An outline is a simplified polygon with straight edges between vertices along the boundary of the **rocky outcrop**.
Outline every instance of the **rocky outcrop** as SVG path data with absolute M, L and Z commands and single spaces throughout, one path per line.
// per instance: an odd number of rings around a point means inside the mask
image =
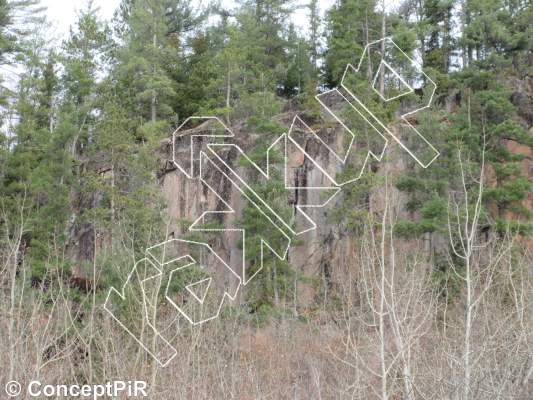
M 516 88 L 510 99 L 512 103 L 517 109 L 517 117 L 523 127 L 530 130 L 533 128 L 533 80 L 531 81 L 531 87 L 528 83 L 527 85 L 515 78 L 513 79 L 508 79 L 510 88 Z M 520 85 L 514 85 L 517 81 L 521 83 Z
M 206 211 L 220 211 L 225 209 L 225 203 L 235 210 L 235 214 L 221 214 L 217 222 L 227 228 L 234 228 L 234 221 L 241 217 L 246 201 L 231 180 L 215 168 L 205 165 L 204 177 L 208 185 L 201 182 L 199 177 L 189 180 L 180 169 L 170 167 L 172 158 L 172 144 L 170 139 L 163 144 L 165 170 L 160 179 L 161 191 L 169 201 L 168 214 L 173 216 L 173 221 L 169 226 L 169 237 L 181 237 L 188 232 L 179 222 L 184 219 L 192 221 L 197 219 Z M 309 230 L 297 238 L 305 240 L 305 245 L 290 248 L 288 257 L 293 266 L 307 276 L 321 276 L 326 278 L 330 289 L 335 286 L 337 272 L 350 267 L 351 257 L 350 237 L 342 233 L 339 228 L 328 223 L 327 208 L 313 208 L 307 214 L 316 224 L 318 228 Z M 304 190 L 308 187 L 320 187 L 326 185 L 324 175 L 316 165 L 295 148 L 290 148 L 287 155 L 292 167 L 289 181 L 301 190 L 295 190 L 287 201 L 294 206 L 307 204 L 313 201 L 308 196 L 319 196 Z M 242 265 L 242 251 L 238 250 L 238 241 L 242 237 L 234 232 L 224 232 L 210 243 L 215 251 L 231 266 Z M 298 132 L 298 141 L 313 158 L 317 162 L 335 173 L 340 172 L 340 168 L 328 153 L 322 149 L 313 135 L 303 132 Z M 246 155 L 260 135 L 252 133 L 244 126 L 232 127 L 235 138 L 231 141 L 240 147 Z M 220 154 L 228 166 L 242 176 L 246 176 L 244 168 L 238 165 L 239 153 L 235 150 L 223 150 Z M 295 116 L 299 116 L 304 121 L 310 121 L 306 113 L 301 111 L 280 115 L 278 119 L 288 130 Z M 309 285 L 300 285 L 300 300 L 307 305 L 313 301 L 314 291 Z M 196 128 L 175 139 L 174 147 L 189 146 L 191 135 L 202 133 Z M 341 127 L 325 128 L 322 137 L 328 143 L 334 142 Z M 182 151 L 178 156 L 190 162 L 190 151 Z M 202 151 L 209 153 L 205 142 L 197 141 Z M 223 271 L 219 265 L 218 272 Z M 199 149 L 193 153 L 199 153 Z
M 190 144 L 192 136 L 201 134 L 207 127 L 197 123 L 190 129 L 163 141 L 161 148 L 161 168 L 157 172 L 161 193 L 168 201 L 169 224 L 167 230 L 167 238 L 180 238 L 189 233 L 184 220 L 195 221 L 207 211 L 225 211 L 228 205 L 235 213 L 220 213 L 208 216 L 206 222 L 215 222 L 227 228 L 235 227 L 235 220 L 240 218 L 246 202 L 238 188 L 221 169 L 206 162 L 203 166 L 206 184 L 197 176 L 190 179 L 173 163 L 173 148 L 181 166 L 191 162 Z M 294 267 L 308 277 L 319 276 L 325 284 L 318 288 L 310 285 L 299 284 L 299 300 L 302 305 L 308 305 L 316 300 L 316 294 L 321 293 L 331 297 L 342 283 L 342 275 L 357 265 L 354 245 L 357 241 L 356 235 L 331 221 L 328 213 L 342 202 L 343 195 L 342 191 L 326 207 L 309 209 L 307 213 L 310 219 L 316 223 L 316 228 L 307 231 L 299 237 L 305 239 L 305 245 L 291 247 L 287 256 Z M 298 144 L 312 159 L 295 147 L 287 147 L 287 157 L 290 163 L 288 180 L 300 189 L 294 190 L 286 201 L 294 207 L 312 202 L 314 194 L 304 189 L 323 186 L 327 180 L 318 164 L 334 176 L 342 171 L 343 166 L 328 150 L 327 146 L 341 148 L 346 137 L 343 127 L 330 116 L 317 132 L 322 142 L 312 133 L 303 129 L 295 129 L 293 135 Z M 79 200 L 73 196 L 73 211 L 72 222 L 67 233 L 70 238 L 69 249 L 74 261 L 91 260 L 98 248 L 98 241 L 94 244 L 95 233 L 91 225 L 78 226 L 74 222 L 82 209 L 94 208 L 101 199 L 95 194 Z M 517 108 L 518 120 L 525 128 L 533 130 L 533 78 L 527 76 L 522 79 L 510 77 L 504 82 L 514 91 L 511 100 Z M 241 235 L 232 231 L 213 236 L 209 242 L 216 254 L 240 275 L 243 255 L 238 245 Z M 407 166 L 405 154 L 394 140 L 389 140 L 385 155 L 389 163 L 372 162 L 372 168 L 394 174 Z M 283 109 L 283 113 L 276 118 L 288 131 L 296 116 L 309 127 L 316 123 L 305 111 L 300 110 L 300 101 L 292 99 Z M 254 144 L 261 137 L 243 123 L 231 128 L 235 136 L 230 140 L 246 153 L 250 152 Z M 240 155 L 236 149 L 218 149 L 219 155 L 230 169 L 250 180 L 258 178 L 253 176 L 247 176 L 244 169 L 238 162 Z M 393 194 L 394 203 L 392 209 L 396 219 L 418 221 L 420 216 L 407 213 L 404 209 L 408 196 L 395 190 Z M 461 104 L 462 91 L 454 90 L 447 95 L 436 100 L 436 104 L 445 112 L 452 113 Z M 212 257 L 202 261 L 213 268 L 210 272 L 219 276 L 220 285 L 237 286 L 239 281 L 225 274 L 223 266 Z M 376 220 L 381 218 L 385 206 L 381 197 L 368 197 L 361 206 L 370 210 Z M 533 156 L 531 149 L 510 142 L 510 150 L 526 155 L 523 165 L 524 170 L 533 176 Z M 206 147 L 210 140 L 198 136 L 194 140 L 193 163 L 197 169 L 201 159 L 194 157 L 202 151 L 209 155 L 211 150 Z M 421 246 L 426 251 L 447 246 L 447 238 L 427 235 Z M 333 97 L 322 100 L 332 109 L 340 113 L 342 109 L 342 99 Z M 404 249 L 420 249 L 420 242 L 397 243 Z M 99 172 L 104 175 L 109 173 L 104 165 L 99 165 Z M 525 205 L 533 209 L 533 198 L 528 200 Z M 356 145 L 364 150 L 366 143 L 356 141 Z M 357 160 L 351 158 L 352 165 Z
M 194 136 L 205 134 L 201 126 L 177 135 L 174 140 L 170 137 L 164 141 L 161 151 L 164 155 L 161 163 L 160 180 L 161 191 L 169 202 L 168 214 L 173 217 L 168 229 L 168 238 L 178 238 L 187 234 L 187 227 L 180 222 L 184 219 L 194 222 L 207 211 L 223 211 L 226 203 L 234 210 L 234 214 L 219 214 L 217 222 L 227 229 L 235 228 L 234 221 L 240 218 L 246 201 L 236 186 L 229 180 L 228 176 L 204 162 L 204 184 L 198 176 L 190 179 L 171 163 L 174 148 L 179 165 L 188 165 L 191 161 L 190 142 L 194 138 L 193 158 L 202 151 L 208 155 L 211 150 L 207 148 L 208 139 Z M 294 268 L 306 276 L 322 278 L 323 286 L 317 288 L 311 285 L 299 284 L 299 300 L 301 304 L 308 305 L 314 302 L 318 293 L 328 296 L 334 296 L 343 276 L 356 265 L 354 250 L 354 245 L 357 241 L 355 234 L 332 222 L 328 213 L 343 201 L 344 193 L 340 192 L 327 206 L 308 209 L 306 214 L 316 225 L 316 229 L 309 229 L 297 238 L 306 240 L 304 245 L 290 247 L 287 257 Z M 289 165 L 288 182 L 300 189 L 293 190 L 286 202 L 294 206 L 318 203 L 318 194 L 305 189 L 331 186 L 323 171 L 327 171 L 333 177 L 342 172 L 343 164 L 331 153 L 330 148 L 342 148 L 346 137 L 343 127 L 333 119 L 317 131 L 317 135 L 305 128 L 315 122 L 306 112 L 289 107 L 287 112 L 275 118 L 288 130 L 292 128 L 291 135 L 305 153 L 294 146 L 287 146 L 287 157 Z M 210 244 L 216 253 L 242 277 L 242 271 L 237 270 L 242 263 L 243 252 L 238 249 L 238 242 L 241 236 L 232 231 L 226 231 L 211 240 Z M 246 155 L 260 137 L 242 125 L 231 128 L 234 134 L 231 143 L 238 145 Z M 221 149 L 218 153 L 229 168 L 249 180 L 253 180 L 238 163 L 239 153 L 234 149 Z M 398 146 L 391 139 L 386 156 L 394 160 L 394 169 L 401 170 L 405 164 L 398 152 Z M 394 208 L 398 218 L 410 219 L 403 207 L 408 198 L 397 191 L 394 195 L 397 203 Z M 362 206 L 370 209 L 379 219 L 385 205 L 379 198 L 369 198 Z M 343 107 L 342 98 L 337 99 L 333 96 L 325 99 L 326 106 L 341 113 Z M 207 261 L 215 274 L 223 274 L 224 268 L 212 258 Z M 350 156 L 347 164 L 363 166 L 354 156 Z M 366 154 L 366 141 L 356 141 L 356 145 Z M 199 168 L 200 157 L 193 159 L 194 169 Z M 299 127 L 293 124 L 296 116 L 301 123 Z M 298 221 L 300 226 L 309 222 L 302 219 Z M 224 285 L 228 284 L 227 279 L 221 279 Z M 238 285 L 234 280 L 230 285 Z

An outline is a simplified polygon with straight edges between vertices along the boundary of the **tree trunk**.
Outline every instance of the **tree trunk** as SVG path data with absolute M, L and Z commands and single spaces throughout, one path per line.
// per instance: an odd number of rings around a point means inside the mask
M 470 257 L 466 257 L 466 275 L 467 297 L 467 312 L 465 324 L 465 338 L 463 358 L 464 368 L 464 380 L 463 395 L 465 400 L 469 398 L 470 386 L 471 375 L 470 354 L 470 341 L 472 321 L 472 295 L 471 291 L 472 289 L 470 272 Z M 467 247 L 470 244 L 467 240 Z M 470 250 L 468 247 L 468 252 Z
M 379 329 L 380 349 L 381 377 L 381 400 L 388 400 L 387 381 L 387 374 L 388 370 L 386 364 L 386 349 L 384 325 L 385 309 L 385 290 L 386 286 L 385 275 L 385 261 L 380 259 L 381 271 L 381 279 L 379 289 L 379 304 L 378 319 Z M 383 221 L 385 221 L 387 210 L 385 207 Z M 382 243 L 382 255 L 384 245 Z
M 87 113 L 84 118 L 84 120 L 78 132 L 74 137 L 71 149 L 71 157 L 74 158 L 76 154 L 76 151 L 77 141 L 85 124 L 87 116 Z
M 51 100 L 51 107 L 49 119 L 50 123 L 50 132 L 53 133 L 54 120 L 53 116 L 54 112 L 54 98 L 52 95 Z
M 433 232 L 429 232 L 429 242 L 430 260 L 430 270 L 433 271 L 435 270 L 434 263 L 434 241 Z
M 471 22 L 471 17 L 469 11 L 469 0 L 464 0 L 465 2 L 465 25 L 468 26 Z M 471 44 L 467 45 L 467 53 L 468 65 L 470 65 L 473 59 L 473 48 Z
M 272 261 L 273 269 L 273 284 L 275 301 L 275 305 L 278 306 L 279 302 L 279 297 L 277 285 L 277 272 L 276 259 L 277 257 L 273 251 L 272 253 L 271 251 L 273 263 Z
M 471 92 L 469 88 L 468 93 L 468 101 L 467 99 L 468 105 L 468 124 L 470 130 L 471 128 L 471 107 L 470 98 Z
M 228 69 L 227 88 L 226 102 L 226 106 L 229 110 L 230 104 L 230 100 L 231 86 L 230 79 L 231 81 L 231 61 L 229 61 L 228 64 Z M 226 120 L 227 126 L 229 129 L 230 125 L 230 122 L 229 111 L 226 114 Z
M 420 36 L 420 45 L 421 43 L 420 49 L 422 61 L 422 65 L 425 66 L 426 53 L 425 50 L 425 41 L 423 33 L 421 33 Z M 417 12 L 418 22 L 421 22 L 422 18 L 423 8 L 422 4 L 422 0 L 419 0 L 419 2 L 417 5 Z
M 370 43 L 369 34 L 368 12 L 368 7 L 367 5 L 365 12 L 366 24 L 365 28 L 366 36 L 366 40 L 365 47 Z M 368 66 L 367 77 L 372 78 L 372 65 L 370 57 L 369 58 L 369 62 Z
M 153 68 L 153 75 L 155 79 L 157 72 L 155 56 L 155 50 L 157 42 L 156 30 L 157 26 L 157 19 L 155 22 L 153 40 L 154 51 Z M 151 108 L 151 117 L 152 123 L 156 123 L 156 94 L 155 89 L 152 95 Z
M 261 108 L 261 113 L 263 117 L 264 115 L 264 106 L 266 102 L 266 86 L 264 82 L 264 74 L 262 71 L 261 76 L 261 78 L 264 90 L 264 101 Z
M 381 54 L 380 77 L 380 95 L 384 97 L 385 81 L 384 83 L 385 75 L 385 69 L 383 63 L 385 60 L 385 50 L 386 48 L 384 39 L 386 34 L 386 21 L 385 4 L 385 0 L 383 0 L 382 5 L 382 41 L 381 48 L 382 54 Z M 380 102 L 384 101 L 380 98 Z
M 113 232 L 115 220 L 114 193 L 115 184 L 114 163 L 114 149 L 112 149 L 111 152 L 112 156 L 111 171 L 111 186 L 112 190 L 111 197 L 110 209 L 111 213 L 111 221 L 110 234 L 111 248 L 112 254 L 114 253 Z
M 301 91 L 300 85 L 301 87 L 300 70 L 300 44 L 298 41 L 297 45 L 298 51 L 297 49 L 298 65 L 297 69 L 298 79 L 298 90 L 297 94 L 299 98 L 300 95 L 300 91 Z
M 151 109 L 151 119 L 152 123 L 155 123 L 156 121 L 156 97 L 155 92 L 152 96 Z M 154 67 L 154 72 L 155 70 L 155 65 Z
M 504 208 L 505 210 L 504 204 L 502 201 L 498 201 L 498 217 L 501 219 L 505 218 L 504 217 Z M 501 177 L 498 177 L 497 180 L 497 186 L 498 190 L 502 190 L 503 185 Z
M 465 37 L 465 27 L 466 21 L 465 22 L 466 11 L 465 13 L 466 2 L 467 1 L 463 0 L 461 4 L 461 32 L 463 40 Z M 467 65 L 467 61 L 466 46 L 463 42 L 461 49 L 463 67 L 464 69 Z

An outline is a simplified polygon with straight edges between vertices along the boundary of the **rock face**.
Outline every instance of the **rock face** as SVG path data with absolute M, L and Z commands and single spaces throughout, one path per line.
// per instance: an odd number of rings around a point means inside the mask
M 218 223 L 229 229 L 235 229 L 234 221 L 242 216 L 242 211 L 247 202 L 240 191 L 239 185 L 234 184 L 230 172 L 224 173 L 206 160 L 203 160 L 203 183 L 198 175 L 189 179 L 182 170 L 171 166 L 173 144 L 169 138 L 163 145 L 162 149 L 165 159 L 165 170 L 160 179 L 161 190 L 169 202 L 168 214 L 173 216 L 169 229 L 169 237 L 182 237 L 187 233 L 187 228 L 180 225 L 179 221 L 184 219 L 195 221 L 207 211 L 225 211 L 228 205 L 235 213 L 221 213 L 216 216 Z M 337 280 L 335 276 L 338 272 L 349 268 L 351 260 L 350 237 L 340 234 L 338 228 L 327 222 L 327 207 L 333 207 L 341 199 L 337 195 L 333 202 L 326 207 L 311 208 L 306 214 L 316 225 L 316 229 L 310 229 L 297 237 L 305 240 L 305 245 L 290 247 L 287 256 L 292 265 L 307 276 L 323 276 L 328 283 L 328 289 L 333 288 Z M 295 188 L 287 200 L 294 208 L 294 216 L 300 228 L 312 228 L 308 221 L 296 212 L 296 206 L 320 203 L 320 194 L 305 189 L 331 186 L 319 165 L 334 175 L 341 171 L 339 163 L 312 133 L 293 129 L 293 135 L 297 136 L 298 143 L 313 160 L 295 146 L 287 146 L 288 172 L 287 179 Z M 224 232 L 209 243 L 212 247 L 227 264 L 234 267 L 236 271 L 242 278 L 243 252 L 238 247 L 238 242 L 242 237 L 239 232 Z M 250 181 L 257 177 L 247 175 L 243 167 L 237 164 L 241 155 L 237 148 L 220 149 L 218 153 L 230 171 L 234 171 L 246 181 Z M 191 136 L 203 134 L 201 129 L 193 129 L 177 137 L 174 142 L 174 149 L 181 149 L 175 154 L 180 160 L 177 164 L 184 165 L 190 162 L 190 151 L 181 151 L 182 146 L 189 149 Z M 259 137 L 255 134 L 251 133 L 243 126 L 232 128 L 235 137 L 230 141 L 237 146 L 246 154 Z M 343 135 L 341 126 L 324 129 L 320 137 L 330 145 Z M 302 121 L 310 121 L 305 112 L 285 113 L 279 117 L 280 122 L 289 129 L 295 116 L 299 116 Z M 300 285 L 300 301 L 306 305 L 313 301 L 314 291 L 310 286 Z M 198 140 L 193 154 L 199 154 L 200 150 L 208 154 L 207 141 Z M 215 260 L 206 260 L 206 264 L 216 264 Z M 238 285 L 238 281 L 233 281 L 232 285 Z M 199 163 L 199 159 L 194 161 L 195 166 Z M 219 265 L 217 271 L 223 271 Z
M 341 190 L 326 206 L 307 209 L 308 221 L 297 213 L 297 206 L 322 205 L 321 194 L 308 188 L 333 187 L 332 181 L 343 169 L 343 162 L 331 150 L 346 148 L 346 133 L 342 125 L 333 118 L 314 134 L 308 127 L 314 124 L 306 112 L 287 107 L 288 111 L 277 118 L 298 145 L 286 144 L 287 180 L 294 188 L 286 202 L 294 207 L 294 216 L 303 232 L 297 239 L 305 239 L 304 245 L 290 247 L 287 256 L 293 267 L 308 277 L 320 277 L 324 283 L 321 287 L 299 284 L 299 302 L 303 305 L 309 305 L 317 300 L 316 295 L 334 296 L 343 276 L 356 267 L 354 250 L 355 236 L 331 221 L 328 213 L 342 202 L 344 194 Z M 242 216 L 242 211 L 247 202 L 241 192 L 238 184 L 234 184 L 230 171 L 234 171 L 247 182 L 258 178 L 247 174 L 238 161 L 242 155 L 236 147 L 222 148 L 216 152 L 225 165 L 217 169 L 209 159 L 217 157 L 201 157 L 200 152 L 212 155 L 213 148 L 208 148 L 209 132 L 200 126 L 178 134 L 164 141 L 162 148 L 164 168 L 160 175 L 161 191 L 169 202 L 168 214 L 172 216 L 168 232 L 169 238 L 179 238 L 191 232 L 179 222 L 184 219 L 194 221 L 201 217 L 211 219 L 201 222 L 216 222 L 228 229 L 235 229 L 234 221 Z M 209 241 L 214 251 L 243 279 L 243 252 L 237 248 L 242 235 L 233 231 L 226 231 Z M 251 132 L 244 126 L 231 127 L 234 134 L 230 141 L 247 154 L 260 136 Z M 223 274 L 224 268 L 214 258 L 204 260 L 205 264 L 209 264 L 210 272 L 218 276 L 219 287 L 229 285 L 234 289 L 239 282 Z M 391 168 L 399 172 L 405 164 L 398 152 L 399 147 L 391 137 L 385 156 L 395 161 Z M 412 219 L 402 208 L 407 201 L 407 197 L 394 189 L 394 215 L 401 219 Z M 370 208 L 376 218 L 381 218 L 384 207 L 383 200 L 369 197 L 363 207 Z M 349 155 L 347 165 L 356 165 L 356 179 L 363 165 L 360 155 Z M 329 108 L 340 114 L 343 106 L 342 99 L 325 99 Z M 356 152 L 367 154 L 366 142 L 355 140 Z M 198 171 L 201 163 L 203 182 L 196 173 L 189 174 L 192 154 L 193 171 Z M 205 211 L 216 211 L 220 214 L 205 215 Z M 229 206 L 235 213 L 223 213 Z M 176 161 L 180 168 L 173 164 L 173 153 Z M 238 298 L 243 298 L 246 286 Z M 416 248 L 417 244 L 413 243 L 411 247 Z
M 299 101 L 290 101 L 277 119 L 289 131 L 297 144 L 286 147 L 288 166 L 287 179 L 294 188 L 286 202 L 294 208 L 294 217 L 300 227 L 309 227 L 309 219 L 316 224 L 316 229 L 309 229 L 297 238 L 306 240 L 304 245 L 290 247 L 287 256 L 293 267 L 308 277 L 321 277 L 324 283 L 322 287 L 299 284 L 299 304 L 308 305 L 316 301 L 318 292 L 333 297 L 347 272 L 356 270 L 357 256 L 354 252 L 355 236 L 330 221 L 329 212 L 340 204 L 344 195 L 341 190 L 326 206 L 307 209 L 308 221 L 297 213 L 296 206 L 320 203 L 320 194 L 306 189 L 333 186 L 327 174 L 333 178 L 343 170 L 343 165 L 330 149 L 343 149 L 346 144 L 346 133 L 343 127 L 332 118 L 314 134 L 306 128 L 314 123 L 305 111 L 299 110 Z M 181 238 L 190 233 L 183 220 L 195 221 L 204 215 L 202 223 L 216 222 L 226 228 L 236 228 L 235 221 L 240 218 L 247 202 L 241 193 L 242 185 L 236 184 L 232 171 L 245 181 L 259 178 L 248 174 L 238 161 L 242 156 L 239 149 L 245 154 L 249 153 L 256 141 L 262 138 L 243 125 L 230 128 L 234 134 L 230 141 L 197 136 L 208 134 L 208 127 L 200 125 L 163 140 L 161 151 L 161 169 L 158 174 L 161 193 L 166 197 L 169 205 L 167 212 L 169 216 L 168 238 Z M 506 84 L 515 92 L 510 99 L 518 110 L 518 121 L 533 133 L 533 77 L 508 78 Z M 243 251 L 237 247 L 242 234 L 236 231 L 226 231 L 209 239 L 209 244 L 216 253 L 238 276 L 243 277 Z M 91 259 L 99 246 L 90 239 L 95 236 L 91 225 L 69 230 L 72 259 L 82 261 Z M 384 155 L 389 161 L 385 163 L 371 162 L 372 168 L 378 168 L 381 174 L 400 172 L 406 165 L 406 154 L 394 139 L 390 138 Z M 239 286 L 239 280 L 227 272 L 219 260 L 205 256 L 199 261 L 215 275 L 215 287 L 229 286 L 233 290 Z M 428 235 L 422 243 L 416 241 L 395 243 L 403 249 L 420 249 L 426 251 L 447 247 L 447 238 Z M 408 200 L 407 196 L 393 188 L 392 216 L 400 220 L 418 221 L 419 216 L 408 213 L 403 209 Z M 454 112 L 461 102 L 461 91 L 456 90 L 437 100 L 438 106 L 448 112 Z M 526 155 L 522 166 L 533 177 L 533 155 L 531 149 L 509 142 L 510 149 Z M 369 198 L 361 206 L 369 209 L 376 220 L 381 218 L 385 206 L 382 197 Z M 202 167 L 203 182 L 198 174 L 189 177 L 173 163 L 173 158 L 183 167 L 192 165 L 195 171 Z M 78 202 L 75 213 L 84 208 L 92 208 L 100 199 L 90 197 Z M 214 157 L 213 148 L 208 148 L 208 143 L 232 143 L 239 147 L 221 147 L 216 149 L 218 157 Z M 342 103 L 333 98 L 325 100 L 337 114 L 342 111 Z M 367 144 L 356 141 L 355 146 L 365 153 Z M 246 288 L 239 293 L 236 301 L 243 301 Z M 348 164 L 357 164 L 357 169 L 364 166 L 349 157 Z M 524 203 L 533 210 L 533 197 Z M 298 117 L 301 127 L 293 126 L 294 117 Z M 207 211 L 216 211 L 216 214 L 203 214 Z M 191 153 L 191 139 L 194 147 Z

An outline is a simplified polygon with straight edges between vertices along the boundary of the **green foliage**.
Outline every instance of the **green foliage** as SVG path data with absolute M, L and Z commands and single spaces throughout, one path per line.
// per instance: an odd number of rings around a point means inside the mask
M 496 188 L 489 188 L 486 199 L 491 200 L 497 204 L 499 212 L 499 218 L 504 218 L 504 210 L 509 210 L 530 220 L 533 215 L 530 211 L 525 209 L 521 203 L 527 196 L 533 185 L 522 171 L 521 163 L 524 155 L 514 154 L 507 148 L 506 141 L 511 140 L 523 145 L 533 148 L 533 138 L 523 127 L 511 118 L 516 115 L 516 108 L 511 104 L 510 99 L 511 92 L 498 83 L 492 83 L 487 91 L 481 91 L 476 94 L 475 99 L 479 103 L 482 122 L 482 127 L 485 139 L 487 151 L 486 159 L 494 171 L 497 184 Z
M 163 206 L 154 186 L 154 177 L 152 173 L 156 168 L 158 158 L 156 150 L 159 146 L 158 135 L 146 133 L 142 136 L 149 141 L 143 146 L 139 146 L 136 140 L 139 128 L 134 121 L 127 117 L 126 111 L 113 101 L 109 101 L 105 105 L 100 120 L 96 123 L 93 133 L 95 141 L 90 151 L 94 156 L 98 155 L 99 163 L 107 163 L 110 169 L 108 174 L 100 174 L 88 171 L 82 175 L 84 181 L 84 192 L 88 195 L 100 194 L 102 198 L 97 207 L 85 211 L 80 222 L 87 221 L 113 229 L 115 224 L 119 224 L 126 232 L 131 231 L 133 239 L 130 243 L 135 251 L 149 246 L 153 234 L 152 229 L 162 224 L 157 210 Z
M 517 220 L 507 221 L 503 219 L 497 218 L 496 221 L 497 225 L 496 225 L 495 229 L 502 237 L 505 233 L 513 236 L 519 234 L 523 236 L 529 236 L 533 235 L 533 223 L 529 222 L 522 222 Z
M 122 13 L 122 20 L 118 23 L 115 32 L 125 45 L 115 49 L 114 53 L 116 60 L 113 73 L 126 90 L 116 92 L 124 105 L 128 105 L 128 110 L 155 125 L 158 117 L 167 117 L 171 119 L 173 112 L 172 108 L 167 104 L 167 100 L 176 95 L 173 82 L 166 72 L 169 65 L 179 62 L 181 48 L 177 41 L 169 39 L 167 35 L 169 18 L 166 0 L 149 1 L 132 2 L 129 8 Z
M 318 4 L 318 0 L 311 0 L 306 6 L 308 10 L 309 30 L 309 38 L 307 43 L 311 57 L 311 71 L 310 82 L 315 81 L 318 77 L 318 67 L 317 63 L 321 52 L 320 36 L 321 32 L 322 19 L 320 15 Z M 315 82 L 314 86 L 316 86 Z
M 42 14 L 44 7 L 40 6 L 40 0 L 0 0 L 0 64 L 5 65 L 19 62 L 24 59 L 24 54 L 30 41 L 35 25 L 44 22 Z
M 470 48 L 469 53 L 476 49 L 483 47 L 507 58 L 508 57 L 521 51 L 531 49 L 532 43 L 533 31 L 530 24 L 525 24 L 524 18 L 531 14 L 531 6 L 525 8 L 525 15 L 521 15 L 516 8 L 518 6 L 499 0 L 495 1 L 477 0 L 472 0 L 467 3 L 466 10 L 469 22 L 465 27 L 465 36 L 461 38 L 461 42 Z M 470 54 L 468 58 L 473 58 Z M 478 61 L 483 61 L 478 57 Z
M 347 64 L 357 65 L 362 54 L 365 45 L 377 39 L 374 32 L 379 31 L 379 16 L 375 9 L 377 3 L 371 0 L 367 1 L 348 0 L 334 4 L 326 13 L 326 26 L 324 34 L 327 38 L 327 49 L 325 55 L 325 83 L 327 87 L 332 88 L 339 86 L 340 80 L 345 70 Z M 366 31 L 373 35 L 366 38 Z
M 212 277 L 204 271 L 205 270 L 196 266 L 188 266 L 190 267 L 181 268 L 178 274 L 174 274 L 172 279 L 168 285 L 162 285 L 160 291 L 160 295 L 162 296 L 166 295 L 185 294 L 186 286 L 200 281 Z M 180 265 L 175 266 L 179 267 Z
M 305 88 L 305 92 L 300 98 L 303 103 L 303 106 L 306 110 L 310 111 L 308 115 L 317 123 L 320 121 L 320 117 L 323 110 L 321 105 L 315 97 L 318 93 L 316 86 L 317 86 L 317 82 L 314 78 L 308 82 Z M 316 126 L 311 126 L 310 129 L 316 129 Z
M 294 234 L 286 227 L 290 226 L 293 231 L 297 228 L 295 222 L 291 222 L 294 211 L 287 201 L 290 191 L 285 188 L 285 183 L 279 168 L 284 163 L 282 156 L 271 150 L 269 160 L 269 178 L 259 177 L 256 169 L 244 158 L 239 160 L 239 164 L 247 167 L 255 183 L 249 185 L 249 189 L 245 190 L 243 198 L 249 200 L 242 212 L 242 217 L 236 222 L 236 226 L 245 230 L 245 238 L 239 242 L 239 248 L 246 247 L 246 258 L 251 261 L 246 273 L 248 277 L 255 276 L 248 292 L 248 298 L 274 298 L 276 303 L 283 298 L 294 299 L 294 280 L 300 277 L 287 260 L 284 256 L 288 245 L 300 245 L 304 243 L 300 240 L 296 240 Z M 265 133 L 248 156 L 250 160 L 261 167 L 266 166 L 266 160 L 267 150 L 274 135 Z M 272 122 L 272 127 L 281 131 L 281 127 L 277 122 Z M 263 244 L 263 265 L 261 258 L 261 242 L 267 243 L 269 247 Z M 279 221 L 280 218 L 288 226 L 282 226 Z M 281 229 L 274 225 L 272 221 L 276 221 Z M 264 123 L 257 128 L 265 127 Z

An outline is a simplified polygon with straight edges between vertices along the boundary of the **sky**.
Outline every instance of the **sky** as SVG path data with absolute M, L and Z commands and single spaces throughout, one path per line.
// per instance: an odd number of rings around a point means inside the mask
M 47 14 L 50 20 L 56 21 L 57 34 L 67 34 L 70 26 L 74 24 L 77 19 L 75 10 L 84 8 L 85 0 L 41 0 L 41 4 L 48 7 Z M 100 13 L 103 19 L 109 20 L 113 17 L 113 13 L 120 3 L 121 0 L 94 0 L 94 5 L 101 8 Z M 296 25 L 303 27 L 306 21 L 306 10 L 300 9 L 293 15 L 293 20 Z M 320 0 L 319 3 L 322 11 L 332 5 L 335 0 Z M 223 6 L 233 6 L 236 4 L 231 0 L 223 0 Z M 305 4 L 309 0 L 299 0 L 296 4 Z M 191 0 L 192 5 L 198 4 L 200 0 Z
M 48 7 L 48 9 L 46 13 L 49 19 L 56 22 L 57 34 L 67 34 L 71 25 L 74 25 L 77 20 L 75 9 L 83 9 L 85 4 L 85 0 L 41 0 L 41 5 Z M 103 19 L 111 19 L 115 10 L 120 3 L 120 0 L 94 0 L 94 6 L 102 8 L 101 9 L 100 13 Z

